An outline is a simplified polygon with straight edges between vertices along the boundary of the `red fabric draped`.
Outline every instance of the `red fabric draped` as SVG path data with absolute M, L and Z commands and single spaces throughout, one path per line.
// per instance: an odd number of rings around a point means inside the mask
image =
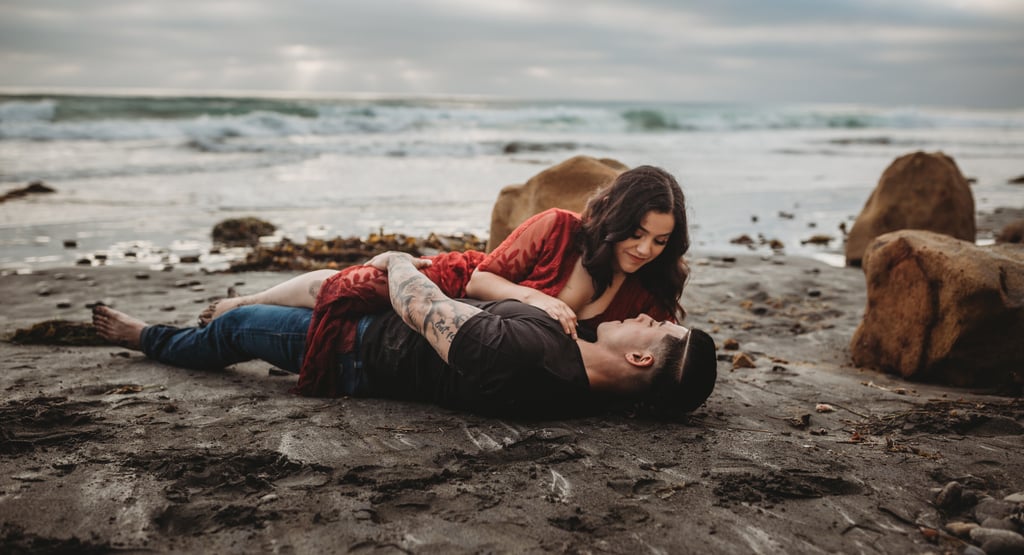
M 565 286 L 581 253 L 574 243 L 574 236 L 581 226 L 579 214 L 566 210 L 553 208 L 533 216 L 518 227 L 480 263 L 478 269 L 499 275 L 514 283 L 540 291 L 555 298 Z

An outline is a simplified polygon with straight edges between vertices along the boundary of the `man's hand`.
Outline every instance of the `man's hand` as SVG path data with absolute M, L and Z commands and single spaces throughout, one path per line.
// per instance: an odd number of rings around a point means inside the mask
M 418 269 L 417 262 L 425 262 L 421 259 L 416 259 L 407 254 L 398 252 L 388 252 L 373 258 L 375 267 L 381 263 L 388 276 L 388 286 L 391 303 L 394 309 L 407 325 L 424 336 L 445 362 L 449 361 L 449 350 L 456 333 L 468 319 L 481 311 L 480 309 L 454 300 L 448 297 Z
M 387 271 L 388 261 L 394 258 L 404 259 L 408 259 L 416 269 L 421 269 L 430 266 L 433 262 L 428 259 L 413 257 L 407 253 L 396 251 L 388 251 L 377 255 L 364 263 L 364 265 L 371 266 L 383 271 Z

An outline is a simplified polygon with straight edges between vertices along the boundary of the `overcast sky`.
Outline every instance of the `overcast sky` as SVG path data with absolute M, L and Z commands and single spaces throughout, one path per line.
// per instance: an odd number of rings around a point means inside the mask
M 842 102 L 1011 108 L 1024 108 L 1024 0 L 494 0 L 0 0 L 0 87 L 35 88 L 71 87 L 171 89 L 204 92 L 223 90 L 285 91 L 306 93 L 469 94 L 520 98 L 775 102 Z

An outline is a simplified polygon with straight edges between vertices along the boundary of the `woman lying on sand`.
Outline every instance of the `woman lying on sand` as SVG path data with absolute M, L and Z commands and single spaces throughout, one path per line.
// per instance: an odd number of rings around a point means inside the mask
M 614 183 L 591 199 L 581 217 L 566 210 L 550 209 L 527 220 L 490 254 L 473 251 L 445 253 L 433 257 L 423 272 L 450 297 L 471 297 L 483 300 L 516 299 L 539 308 L 560 322 L 565 332 L 575 338 L 579 322 L 592 328 L 602 322 L 628 319 L 644 313 L 658 320 L 674 320 L 684 313 L 678 303 L 688 271 L 682 259 L 689 247 L 684 194 L 675 179 L 661 168 L 642 166 L 619 174 Z M 355 315 L 384 311 L 389 305 L 386 274 L 371 266 L 354 266 L 341 271 L 321 270 L 306 273 L 259 293 L 217 301 L 200 315 L 201 325 L 240 305 L 258 304 L 314 308 L 300 390 L 308 385 L 307 376 L 316 382 L 334 363 L 324 354 L 340 350 L 322 348 L 340 342 L 341 321 Z

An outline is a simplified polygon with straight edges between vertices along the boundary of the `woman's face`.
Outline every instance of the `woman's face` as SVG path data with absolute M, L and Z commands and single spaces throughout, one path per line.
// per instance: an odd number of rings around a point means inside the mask
M 619 270 L 627 274 L 634 273 L 647 263 L 658 257 L 664 249 L 674 228 L 675 223 L 672 214 L 649 211 L 644 215 L 639 226 L 634 232 L 633 236 L 617 243 L 615 247 L 616 262 Z

